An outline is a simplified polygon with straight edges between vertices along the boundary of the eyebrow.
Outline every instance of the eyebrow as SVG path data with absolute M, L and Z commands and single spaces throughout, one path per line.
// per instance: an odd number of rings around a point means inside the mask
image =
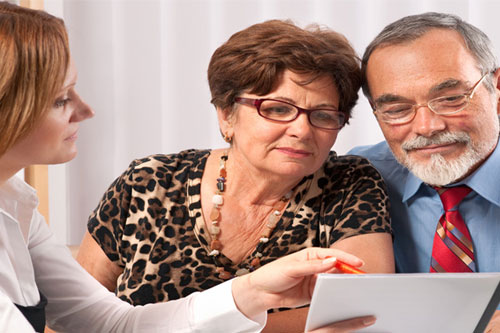
M 462 81 L 455 79 L 448 79 L 434 86 L 430 89 L 430 93 L 437 93 L 447 89 L 460 87 L 462 86 L 466 86 L 466 84 Z
M 401 102 L 406 101 L 404 102 L 408 102 L 410 101 L 406 98 L 405 97 L 393 94 L 384 94 L 380 96 L 374 101 L 376 105 L 377 104 L 381 104 L 395 102 Z
M 72 82 L 68 84 L 61 89 L 66 89 L 76 86 L 76 82 Z
M 466 87 L 467 85 L 466 83 L 460 80 L 450 78 L 434 86 L 429 90 L 429 94 L 435 94 L 449 89 L 462 87 Z M 410 100 L 402 96 L 393 94 L 383 94 L 375 100 L 375 104 L 379 104 L 397 102 L 410 102 Z
M 336 110 L 338 110 L 338 107 L 333 104 L 327 103 L 322 103 L 310 108 L 307 109 L 313 110 L 325 108 L 330 108 Z M 293 100 L 287 97 L 282 96 L 279 96 L 275 97 L 268 97 L 272 99 L 284 101 L 290 103 L 294 105 L 296 105 L 296 102 Z

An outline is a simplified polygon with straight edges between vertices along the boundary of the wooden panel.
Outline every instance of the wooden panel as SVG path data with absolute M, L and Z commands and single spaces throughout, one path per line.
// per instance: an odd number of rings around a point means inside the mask
M 48 224 L 49 222 L 49 205 L 48 182 L 48 165 L 33 165 L 35 166 L 30 166 L 25 169 L 25 181 L 37 190 L 37 194 L 40 202 L 39 207 L 39 211 L 45 218 Z

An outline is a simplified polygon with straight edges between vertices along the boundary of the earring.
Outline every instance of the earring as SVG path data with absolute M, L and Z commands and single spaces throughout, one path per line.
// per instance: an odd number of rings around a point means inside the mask
M 224 141 L 230 144 L 231 144 L 232 140 L 232 137 L 227 135 L 228 134 L 224 134 L 223 137 Z

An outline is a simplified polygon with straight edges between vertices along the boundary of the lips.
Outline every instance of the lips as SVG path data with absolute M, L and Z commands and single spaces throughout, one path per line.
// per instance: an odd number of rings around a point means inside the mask
M 65 141 L 72 141 L 76 140 L 78 136 L 77 137 L 77 132 L 79 131 L 75 131 L 75 132 L 66 138 L 65 137 Z
M 275 148 L 279 151 L 288 155 L 292 156 L 303 157 L 307 157 L 311 155 L 312 155 L 312 153 L 308 151 L 300 149 L 296 149 L 289 147 L 278 147 L 280 148 Z
M 468 144 L 470 141 L 470 137 L 468 133 L 462 132 L 444 132 L 433 136 L 434 137 L 427 137 L 419 136 L 413 139 L 407 141 L 402 144 L 402 149 L 408 152 L 415 150 L 434 150 L 445 149 L 452 145 L 461 144 Z
M 439 144 L 441 145 L 436 144 L 420 147 L 412 149 L 412 150 L 417 151 L 439 151 L 447 149 L 457 144 L 461 144 L 458 142 L 452 142 L 454 143 Z

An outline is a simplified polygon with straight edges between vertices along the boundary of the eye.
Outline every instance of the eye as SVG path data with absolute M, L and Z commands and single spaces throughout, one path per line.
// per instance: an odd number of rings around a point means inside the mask
M 267 107 L 261 110 L 264 112 L 270 114 L 275 114 L 277 115 L 286 114 L 290 112 L 292 112 L 293 109 L 291 107 L 280 105 L 282 106 L 275 105 L 277 106 Z
M 328 122 L 334 120 L 338 118 L 338 116 L 336 113 L 336 112 L 329 111 L 315 110 L 311 115 L 316 119 L 322 121 Z
M 438 98 L 433 101 L 435 105 L 436 104 L 446 106 L 454 106 L 462 104 L 466 99 L 466 95 L 454 95 L 452 96 L 446 96 Z
M 382 113 L 387 116 L 392 118 L 396 118 L 404 115 L 412 111 L 413 107 L 411 104 L 385 104 L 387 105 L 383 105 L 379 106 L 380 113 Z
M 279 118 L 293 116 L 296 112 L 294 107 L 285 103 L 278 102 L 274 101 L 266 101 L 261 104 L 260 112 L 267 117 L 274 118 Z
M 71 99 L 69 98 L 62 98 L 55 101 L 54 106 L 56 108 L 61 108 L 65 106 L 67 106 L 65 105 L 71 101 Z

